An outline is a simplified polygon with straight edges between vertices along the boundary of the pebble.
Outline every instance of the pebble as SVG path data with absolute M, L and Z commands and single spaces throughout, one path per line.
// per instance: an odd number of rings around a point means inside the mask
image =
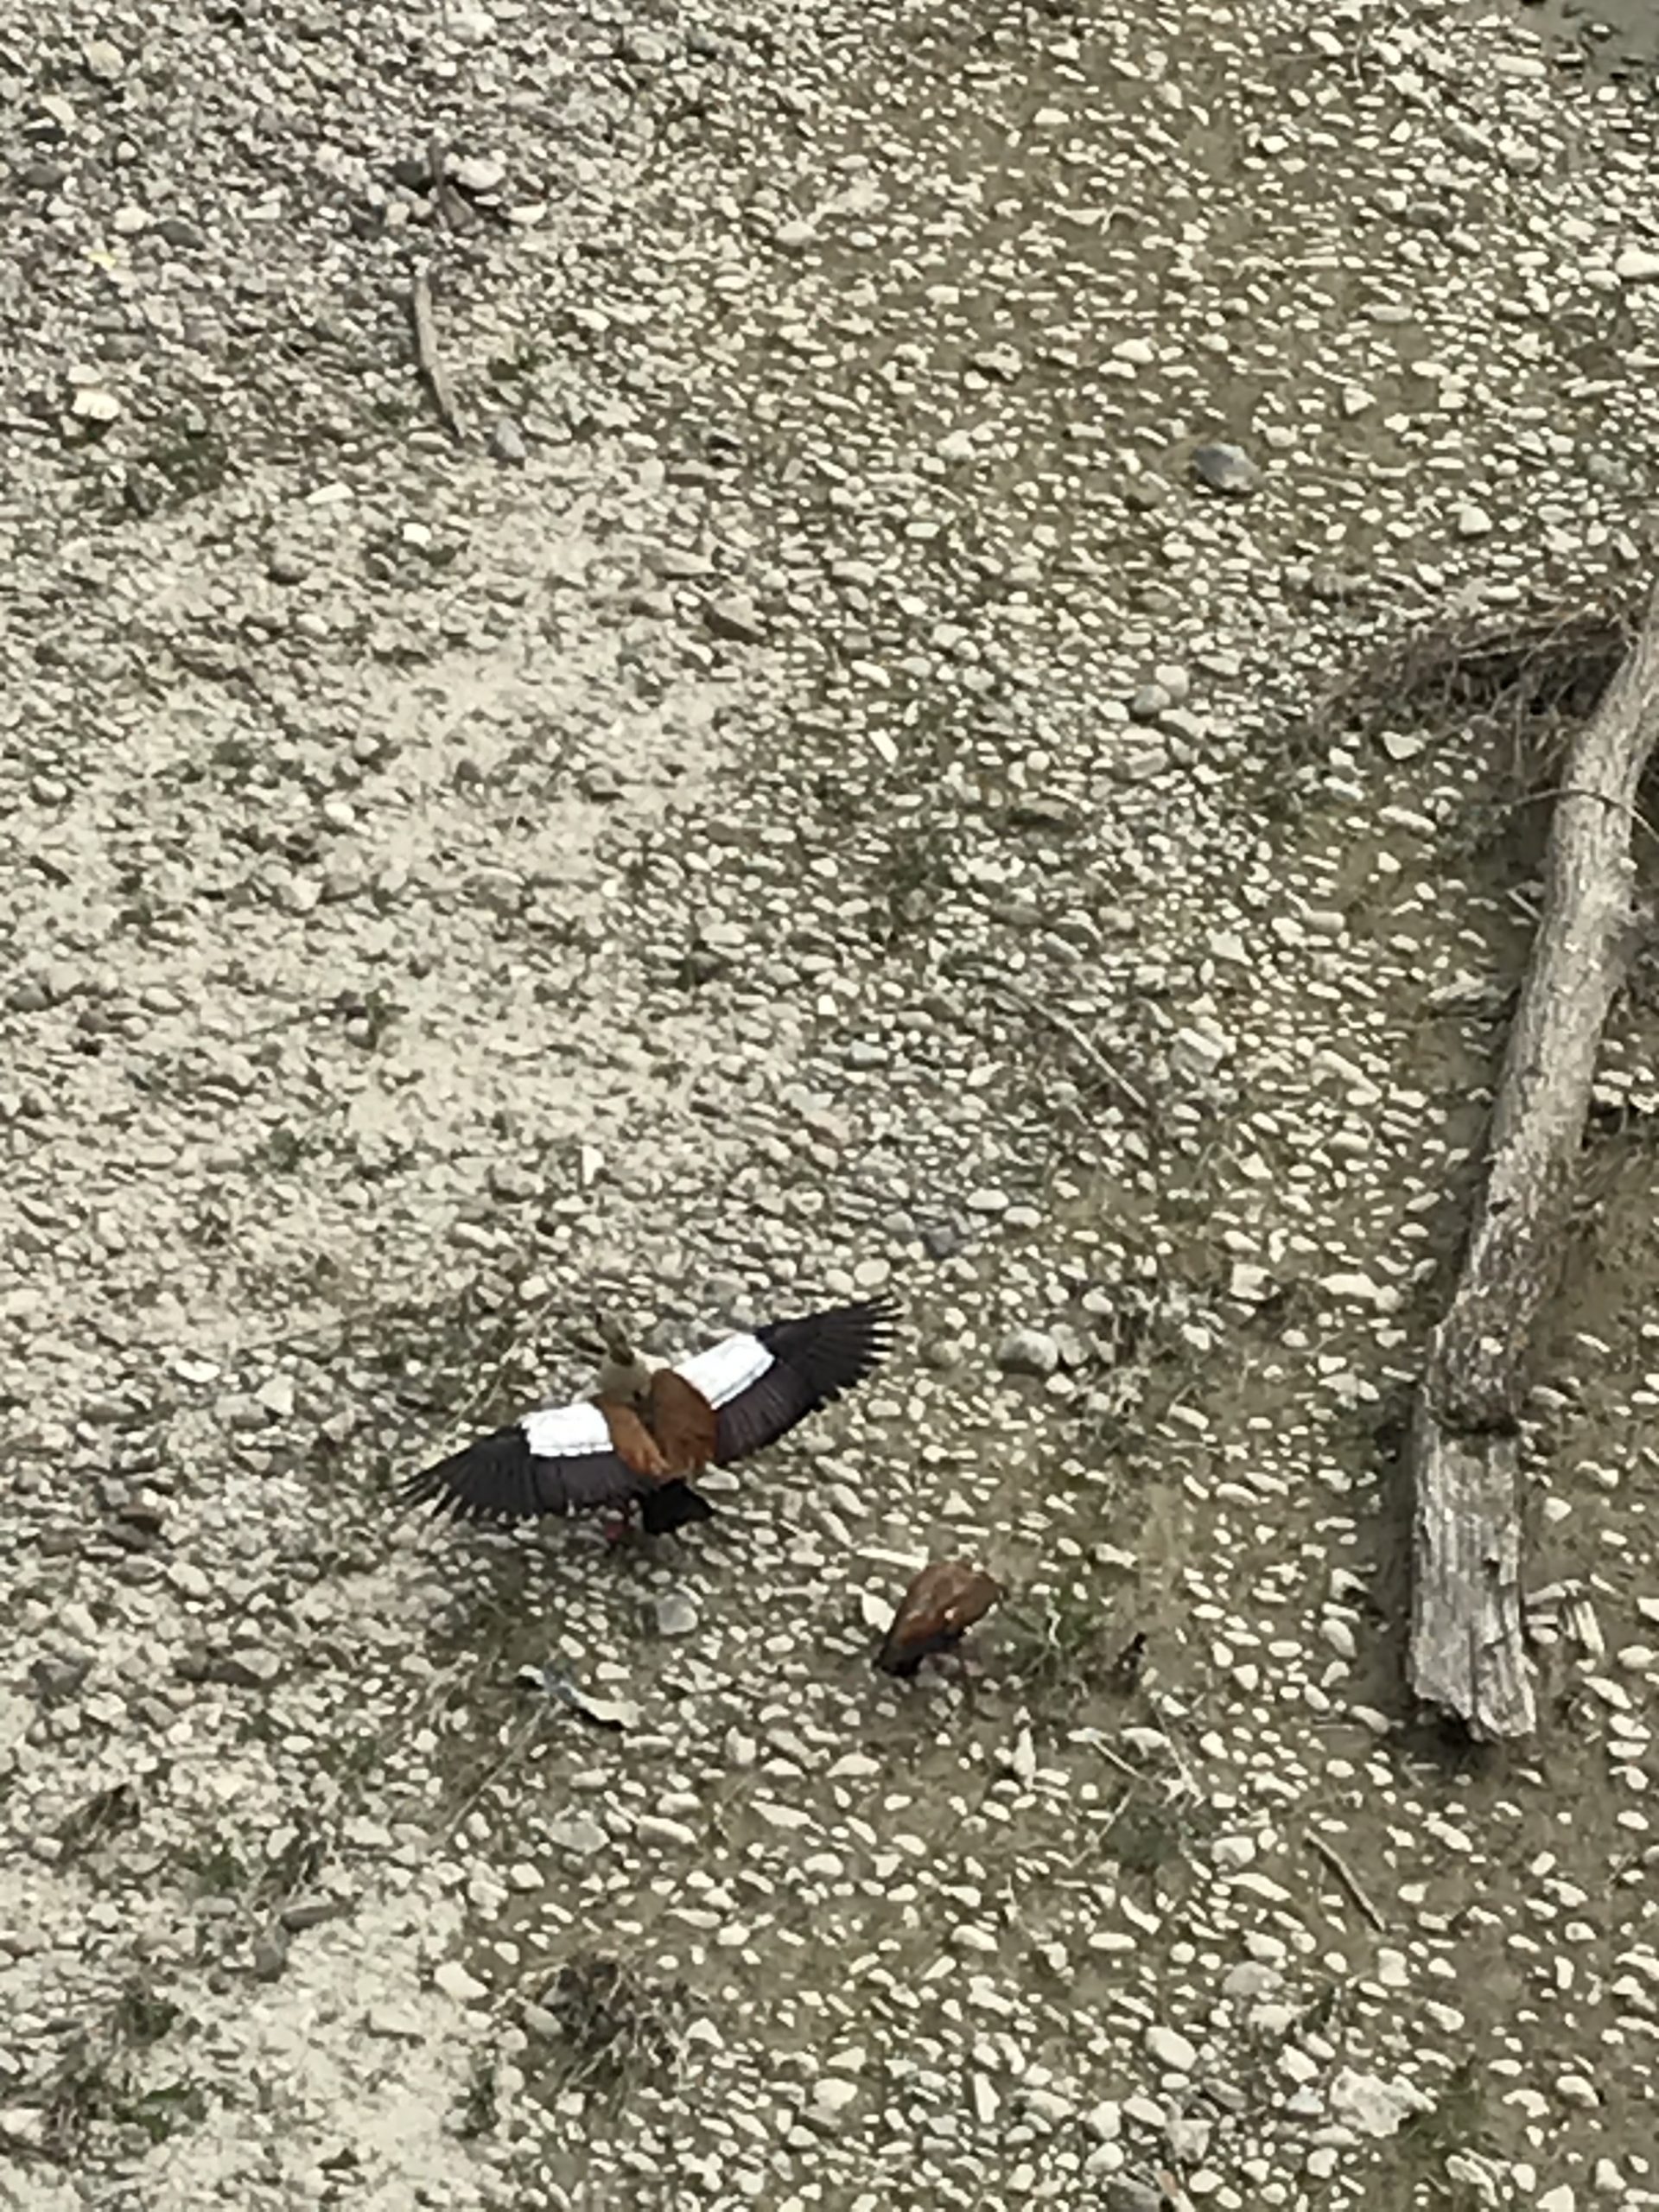
M 696 1831 L 683 1821 L 662 1816 L 646 1815 L 640 1817 L 635 1824 L 635 1839 L 648 1848 L 666 1847 L 694 1849 L 697 1841 Z
M 289 1947 L 285 1934 L 279 1929 L 263 1932 L 254 1942 L 250 1956 L 250 1972 L 256 1980 L 270 1983 L 280 1978 L 287 1965 Z
M 483 195 L 497 193 L 506 181 L 506 165 L 500 157 L 488 155 L 464 156 L 450 162 L 448 173 L 457 185 L 468 193 Z
M 709 601 L 705 609 L 705 620 L 711 633 L 717 638 L 739 643 L 757 644 L 764 641 L 767 628 L 753 601 L 746 595 L 732 594 Z
M 996 1363 L 1002 1373 L 1045 1379 L 1056 1372 L 1060 1363 L 1060 1349 L 1053 1335 L 1045 1330 L 1028 1328 L 1014 1332 L 1002 1340 L 996 1350 Z
M 655 1625 L 658 1635 L 671 1637 L 693 1634 L 700 1625 L 701 1615 L 696 1602 L 683 1591 L 673 1590 L 659 1594 L 654 1600 Z
M 92 1655 L 45 1655 L 35 1661 L 29 1669 L 29 1678 L 37 1695 L 47 1703 L 72 1696 L 84 1684 L 94 1664 Z
M 461 2004 L 474 2004 L 489 1994 L 487 1986 L 479 1980 L 457 1961 L 451 1960 L 442 1962 L 434 1970 L 433 1983 L 442 1993 Z
M 1189 2075 L 1198 2063 L 1198 2048 L 1182 2033 L 1169 2027 L 1154 2024 L 1147 2028 L 1145 2039 L 1147 2051 L 1156 2064 L 1166 2070 Z
M 1433 2100 L 1409 2083 L 1344 2067 L 1332 2077 L 1327 2094 L 1332 2116 L 1367 2136 L 1380 2139 L 1394 2135 L 1410 2115 L 1432 2110 Z
M 557 1815 L 547 1824 L 546 1835 L 549 1845 L 577 1857 L 588 1857 L 605 1847 L 608 1840 L 606 1831 L 593 1816 L 582 1813 Z
M 241 1646 L 232 1652 L 211 1662 L 211 1678 L 236 1687 L 248 1688 L 267 1688 L 279 1680 L 283 1669 L 280 1656 L 266 1648 L 256 1646 Z
M 1198 1080 L 1213 1077 L 1233 1053 L 1232 1040 L 1218 1031 L 1187 1027 L 1178 1030 L 1170 1047 L 1170 1064 L 1177 1072 Z
M 1395 1287 L 1376 1282 L 1370 1275 L 1356 1271 L 1333 1273 L 1319 1279 L 1318 1287 L 1324 1295 L 1338 1302 L 1359 1305 L 1385 1313 L 1397 1309 L 1401 1294 Z
M 294 1382 L 290 1376 L 279 1374 L 268 1378 L 255 1393 L 257 1402 L 268 1412 L 283 1421 L 291 1418 L 296 1411 L 296 1397 Z
M 1226 443 L 1199 445 L 1192 454 L 1191 466 L 1195 480 L 1208 491 L 1236 498 L 1249 497 L 1258 486 L 1262 474 L 1260 467 L 1240 446 Z
M 1006 1212 L 1013 1202 L 1007 1193 L 991 1186 L 982 1186 L 969 1190 L 963 1202 L 969 1211 L 981 1216 L 995 1216 Z

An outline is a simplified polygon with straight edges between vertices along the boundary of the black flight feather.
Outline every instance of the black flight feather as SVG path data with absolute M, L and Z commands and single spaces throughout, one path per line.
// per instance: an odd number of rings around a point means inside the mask
M 771 1445 L 813 1412 L 836 1399 L 865 1378 L 890 1351 L 897 1308 L 884 1296 L 762 1325 L 751 1333 L 772 1356 L 772 1366 L 718 1411 L 716 1463 L 724 1466 L 741 1460 Z

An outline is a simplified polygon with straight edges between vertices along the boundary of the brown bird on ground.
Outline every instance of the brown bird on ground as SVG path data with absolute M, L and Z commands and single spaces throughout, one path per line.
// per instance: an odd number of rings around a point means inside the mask
M 981 1618 L 1003 1593 L 1001 1584 L 986 1573 L 962 1560 L 931 1561 L 912 1580 L 902 1598 L 874 1664 L 890 1675 L 913 1677 L 925 1657 L 953 1649 L 959 1644 L 967 1628 Z
M 398 1496 L 406 1505 L 428 1502 L 455 1520 L 522 1519 L 607 1509 L 620 1510 L 620 1521 L 607 1527 L 613 1541 L 625 1532 L 636 1503 L 645 1531 L 654 1535 L 712 1516 L 714 1509 L 689 1480 L 708 1466 L 733 1465 L 767 1447 L 810 1414 L 865 1379 L 889 1350 L 896 1309 L 880 1296 L 738 1332 L 675 1364 L 650 1368 L 614 1322 L 601 1318 L 603 1361 L 591 1398 L 536 1411 L 478 1440 L 403 1483 Z

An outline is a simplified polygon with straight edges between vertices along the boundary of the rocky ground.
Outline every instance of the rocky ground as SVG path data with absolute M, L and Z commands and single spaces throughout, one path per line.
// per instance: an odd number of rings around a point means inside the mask
M 1649 568 L 1659 266 L 1647 86 L 1511 18 L 1391 0 L 615 8 L 70 4 L 3 26 L 5 652 L 0 1234 L 9 1635 L 0 1678 L 0 2202 L 31 2208 L 970 2207 L 1659 2206 L 1650 2107 L 1659 1992 L 1651 1790 L 1659 1615 L 1651 1150 L 1659 1030 L 1643 969 L 1610 1037 L 1585 1210 L 1535 1430 L 1528 1542 L 1545 1726 L 1522 1754 L 1457 1755 L 1404 1699 L 1398 1427 L 1457 1233 L 1535 888 L 1529 725 L 1585 706 Z M 603 1296 L 666 1352 L 744 1320 L 891 1282 L 907 1321 L 880 1379 L 722 1486 L 715 1522 L 612 1555 L 587 1526 L 495 1537 L 400 1522 L 391 1482 L 490 1421 L 588 1381 L 570 1337 Z M 960 1669 L 888 1684 L 868 1655 L 906 1573 L 938 1551 L 978 1557 L 1014 1586 Z M 632 1719 L 602 1733 L 514 1676 L 548 1662 Z M 430 287 L 441 389 L 416 376 L 409 301 Z M 1444 650 L 1510 627 L 1518 654 Z

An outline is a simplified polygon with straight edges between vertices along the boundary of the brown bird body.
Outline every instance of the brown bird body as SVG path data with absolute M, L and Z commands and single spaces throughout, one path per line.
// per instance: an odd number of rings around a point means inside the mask
M 645 1532 L 656 1535 L 711 1516 L 714 1509 L 690 1484 L 705 1467 L 730 1465 L 760 1452 L 868 1376 L 888 1350 L 894 1311 L 887 1299 L 878 1298 L 740 1332 L 671 1366 L 652 1369 L 639 1357 L 613 1324 L 601 1323 L 605 1355 L 592 1398 L 538 1410 L 470 1444 L 404 1482 L 400 1495 L 407 1503 L 428 1502 L 457 1519 L 518 1519 L 605 1509 L 626 1514 L 637 1503 Z
M 924 1658 L 955 1649 L 969 1627 L 983 1617 L 1002 1594 L 1001 1586 L 990 1575 L 963 1560 L 932 1561 L 914 1578 L 903 1596 L 874 1662 L 880 1670 L 900 1677 L 914 1676 Z

